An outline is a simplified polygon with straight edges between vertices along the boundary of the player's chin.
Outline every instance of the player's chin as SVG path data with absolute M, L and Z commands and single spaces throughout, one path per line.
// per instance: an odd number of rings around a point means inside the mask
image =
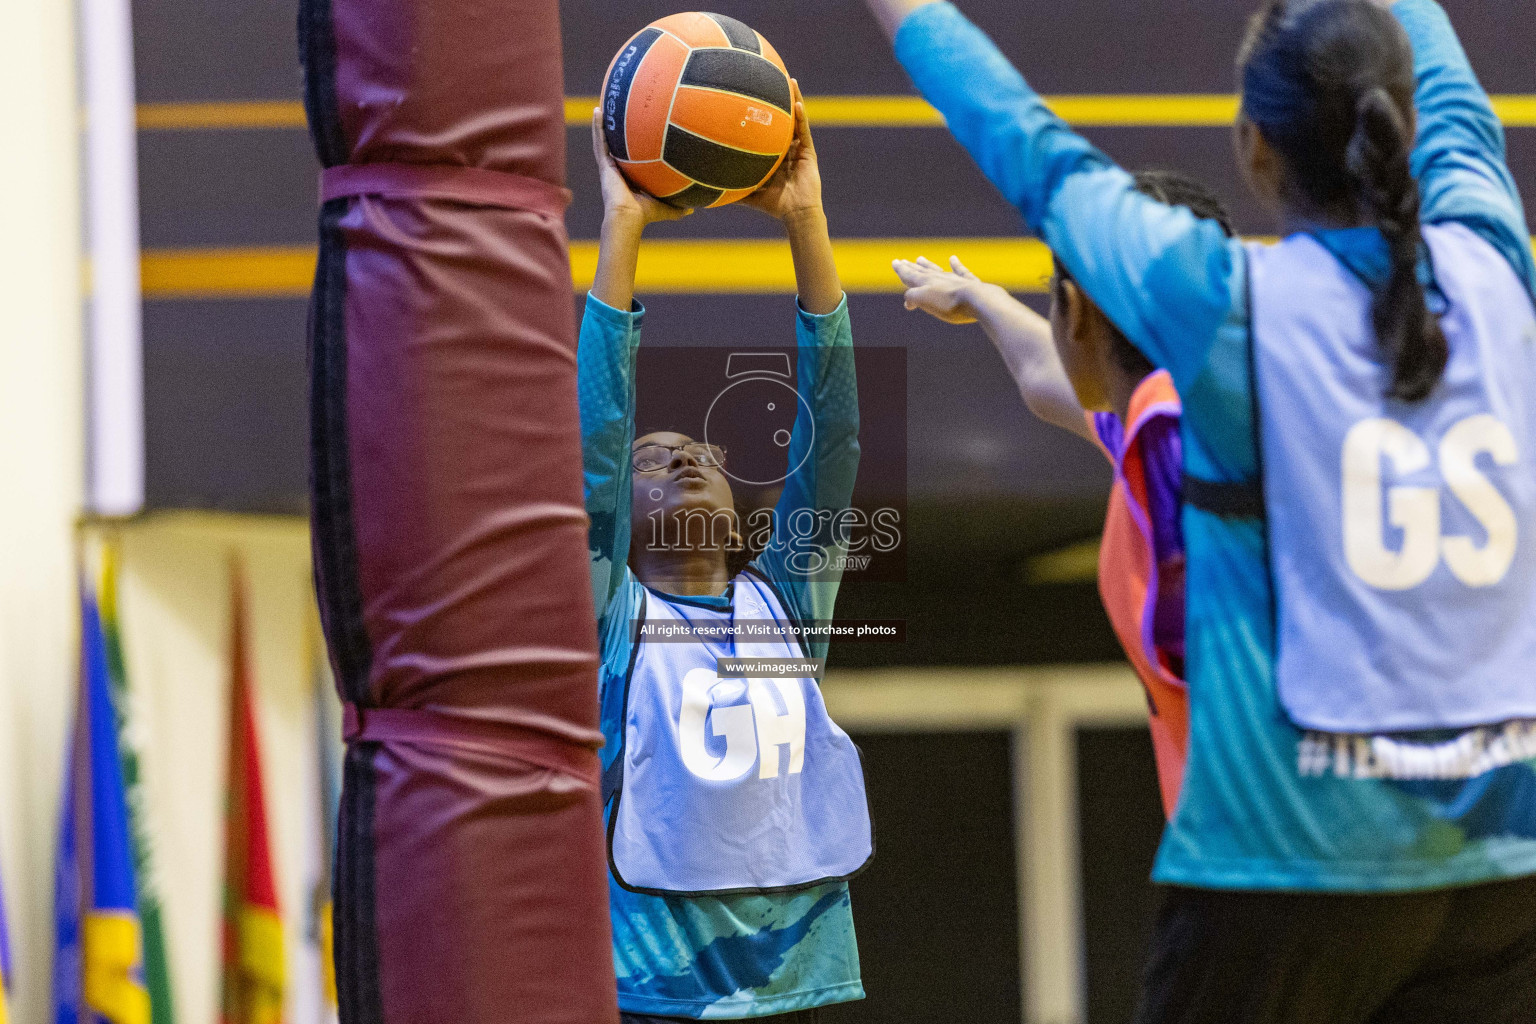
M 685 481 L 678 481 L 668 489 L 661 503 L 665 515 L 700 515 L 715 516 L 734 513 L 734 503 L 729 489 L 714 482 L 692 483 Z
M 666 512 L 670 514 L 692 513 L 725 514 L 734 513 L 734 505 L 729 493 L 721 495 L 718 488 L 708 487 L 681 486 L 672 491 L 667 497 Z

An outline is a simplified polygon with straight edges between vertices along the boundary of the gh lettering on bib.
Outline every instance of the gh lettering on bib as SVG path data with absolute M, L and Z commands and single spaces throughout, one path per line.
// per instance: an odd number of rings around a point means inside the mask
M 715 667 L 719 658 L 779 659 L 804 657 L 791 639 L 640 643 L 627 689 L 622 778 L 609 809 L 609 861 L 616 882 L 631 890 L 660 895 L 720 895 L 791 890 L 852 877 L 872 858 L 873 841 L 860 756 L 850 738 L 829 718 L 817 683 L 811 678 L 720 678 Z M 779 596 L 760 578 L 746 572 L 734 579 L 729 612 L 647 591 L 645 623 L 702 625 L 727 619 L 789 622 Z
M 759 779 L 777 778 L 780 766 L 779 746 L 789 748 L 787 772 L 795 775 L 803 770 L 806 716 L 802 679 L 743 680 L 719 679 L 713 669 L 697 668 L 688 671 L 682 682 L 682 706 L 678 726 L 679 744 L 684 765 L 697 777 L 708 781 L 732 781 L 744 775 L 759 763 Z M 710 736 L 724 742 L 724 753 L 718 759 L 710 750 Z

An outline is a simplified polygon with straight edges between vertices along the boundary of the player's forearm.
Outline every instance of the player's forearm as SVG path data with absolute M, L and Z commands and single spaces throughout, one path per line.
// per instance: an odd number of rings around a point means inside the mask
M 617 310 L 628 311 L 632 307 L 640 244 L 644 223 L 640 218 L 610 212 L 604 218 L 601 231 L 599 255 L 591 293 L 600 301 Z
M 599 619 L 621 578 L 628 553 L 630 474 L 629 451 L 634 429 L 634 354 L 638 346 L 640 314 L 608 307 L 595 294 L 589 298 L 581 326 L 577 351 L 585 506 L 589 521 L 589 551 L 592 563 L 592 581 Z
M 801 307 L 812 315 L 824 315 L 834 312 L 842 303 L 843 295 L 825 215 L 820 208 L 785 218 Z
M 978 282 L 972 289 L 971 304 L 984 331 L 998 349 L 1027 406 L 1034 415 L 1051 424 L 1081 435 L 1086 433 L 1084 414 L 1054 346 L 1049 322 L 998 286 Z
M 912 11 L 936 0 L 866 0 L 867 5 L 887 36 L 893 38 L 902 21 Z
M 773 533 L 761 557 L 760 567 L 778 584 L 795 617 L 811 620 L 831 618 L 839 576 L 810 552 L 813 545 L 825 547 L 828 557 L 840 553 L 831 517 L 851 506 L 860 455 L 856 372 L 850 318 L 845 306 L 830 315 L 815 316 L 802 312 L 797 318 L 797 387 L 800 403 L 786 463 L 797 468 L 787 476 L 773 516 Z
M 596 518 L 616 510 L 620 491 L 628 486 L 628 451 L 633 440 L 635 351 L 638 341 L 638 315 L 609 307 L 594 294 L 589 298 L 581 324 L 577 354 L 580 422 L 587 511 Z
M 1469 160 L 1491 164 L 1497 178 L 1507 159 L 1506 141 L 1503 128 L 1444 9 L 1430 0 L 1403 0 L 1392 7 L 1410 38 L 1415 56 L 1417 135 L 1415 150 L 1416 175 L 1423 179 L 1445 173 L 1446 168 L 1463 168 Z

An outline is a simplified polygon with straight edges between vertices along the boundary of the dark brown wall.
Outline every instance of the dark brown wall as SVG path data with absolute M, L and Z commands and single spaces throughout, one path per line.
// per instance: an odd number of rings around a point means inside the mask
M 151 505 L 301 512 L 304 504 L 303 301 L 150 301 L 146 319 L 148 488 Z M 911 488 L 915 498 L 961 494 L 1022 500 L 1077 499 L 1090 509 L 1108 479 L 1092 450 L 1029 419 L 980 333 L 951 330 L 902 311 L 894 296 L 854 297 L 858 342 L 910 348 Z M 975 0 L 962 4 L 1046 92 L 1220 92 L 1232 89 L 1231 61 L 1247 5 L 1219 0 L 1091 0 L 1022 6 L 1012 0 Z M 140 133 L 143 244 L 148 248 L 298 245 L 313 243 L 315 164 L 303 130 L 144 131 Z M 940 129 L 827 129 L 819 132 L 832 228 L 842 236 L 1011 235 L 1019 222 Z M 300 93 L 291 4 L 239 0 L 137 0 L 135 38 L 140 101 L 296 100 Z M 718 9 L 752 23 L 774 42 L 808 93 L 907 93 L 907 82 L 856 0 L 726 0 Z M 1097 129 L 1092 137 L 1129 166 L 1174 166 L 1207 178 L 1235 205 L 1245 231 L 1267 227 L 1234 182 L 1224 129 Z M 787 320 L 787 298 L 653 297 L 648 337 L 655 342 L 703 344 L 749 340 Z M 1488 84 L 1494 91 L 1536 91 L 1528 56 L 1536 50 L 1536 23 L 1522 5 L 1453 0 L 1449 5 Z M 638 26 L 677 7 L 662 1 L 569 0 L 565 5 L 567 93 L 593 95 L 613 50 Z M 583 129 L 571 131 L 572 237 L 593 238 L 601 215 Z M 725 210 L 690 219 L 671 233 L 724 237 L 769 235 L 775 226 L 745 210 Z M 1536 131 L 1516 130 L 1511 135 L 1512 158 L 1521 181 L 1536 173 Z

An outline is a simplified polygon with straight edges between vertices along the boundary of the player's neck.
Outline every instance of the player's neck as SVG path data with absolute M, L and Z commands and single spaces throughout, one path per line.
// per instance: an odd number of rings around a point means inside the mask
M 1107 376 L 1108 396 L 1112 409 L 1124 425 L 1129 425 L 1130 411 L 1134 396 L 1141 382 L 1122 372 L 1112 372 Z
M 1338 202 L 1329 204 L 1322 204 L 1300 201 L 1289 205 L 1280 212 L 1280 228 L 1282 237 L 1288 237 L 1294 234 L 1320 230 L 1332 230 L 1358 227 L 1364 222 L 1358 209 L 1353 203 Z
M 664 550 L 647 549 L 635 552 L 635 575 L 645 585 L 660 591 L 681 596 L 721 596 L 730 582 L 724 550 Z

